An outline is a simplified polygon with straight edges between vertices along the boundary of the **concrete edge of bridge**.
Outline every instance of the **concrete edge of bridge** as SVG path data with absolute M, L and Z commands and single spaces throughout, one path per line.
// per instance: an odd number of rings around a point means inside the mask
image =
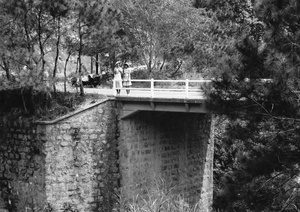
M 125 96 L 127 97 L 121 96 L 117 96 L 114 98 L 118 101 L 127 102 L 146 102 L 144 101 L 151 102 L 156 102 L 181 103 L 205 103 L 205 99 L 195 98 L 196 99 L 182 98 L 162 98 L 156 97 L 158 98 L 142 97 L 135 97 Z

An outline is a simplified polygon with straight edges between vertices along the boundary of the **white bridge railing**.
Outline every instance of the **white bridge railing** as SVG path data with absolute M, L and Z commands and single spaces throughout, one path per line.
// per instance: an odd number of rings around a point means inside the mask
M 190 98 L 190 94 L 196 95 L 200 96 L 203 92 L 203 89 L 209 87 L 211 83 L 211 80 L 188 80 L 190 79 L 182 80 L 165 80 L 143 79 L 132 79 L 131 81 L 132 85 L 129 87 L 116 88 L 116 82 L 118 81 L 113 80 L 113 86 L 114 96 L 117 96 L 117 89 L 120 89 L 124 95 L 125 90 L 129 90 L 131 93 L 135 91 L 135 96 L 138 96 L 139 92 L 143 97 L 149 97 L 151 98 L 158 97 L 158 95 L 167 97 L 171 95 L 179 95 L 185 98 Z

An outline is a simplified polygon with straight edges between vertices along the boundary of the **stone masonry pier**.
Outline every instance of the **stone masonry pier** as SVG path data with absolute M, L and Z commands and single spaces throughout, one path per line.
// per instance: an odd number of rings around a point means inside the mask
M 115 102 L 112 100 L 103 100 L 105 101 L 91 105 L 85 109 L 63 117 L 53 121 L 32 123 L 24 121 L 18 121 L 10 122 L 2 119 L 0 131 L 0 206 L 7 209 L 12 212 L 42 211 L 42 209 L 48 205 L 55 211 L 62 211 L 63 206 L 83 211 L 111 211 L 117 201 L 115 195 L 119 186 L 118 184 L 120 176 L 118 172 L 117 161 L 116 118 Z
M 94 212 L 108 212 L 118 207 L 118 196 L 120 192 L 125 199 L 130 200 L 141 191 L 150 189 L 157 180 L 162 180 L 170 187 L 175 188 L 174 191 L 183 195 L 186 202 L 190 204 L 199 203 L 201 212 L 211 211 L 212 200 L 213 128 L 212 114 L 194 111 L 197 105 L 182 106 L 186 109 L 194 108 L 190 111 L 159 111 L 145 110 L 130 114 L 131 115 L 122 119 L 123 109 L 113 98 L 101 101 L 86 108 L 53 121 L 45 122 L 10 121 L 3 119 L 0 123 L 0 208 L 18 212 L 29 211 L 39 211 L 47 206 L 52 207 L 54 211 L 62 211 L 63 207 L 70 206 L 81 211 Z
M 176 113 L 168 113 L 148 112 L 139 113 L 129 119 L 122 120 L 119 124 L 120 128 L 119 148 L 120 150 L 120 171 L 122 178 L 121 184 L 123 188 L 123 191 L 128 198 L 137 196 L 137 194 L 141 195 L 141 190 L 151 190 L 157 180 L 162 180 L 166 186 L 173 189 L 178 193 L 184 196 L 185 201 L 192 205 L 199 203 L 201 207 L 201 211 L 208 211 L 212 203 L 212 171 L 213 149 L 213 141 L 211 133 L 212 120 L 210 115 L 206 114 Z

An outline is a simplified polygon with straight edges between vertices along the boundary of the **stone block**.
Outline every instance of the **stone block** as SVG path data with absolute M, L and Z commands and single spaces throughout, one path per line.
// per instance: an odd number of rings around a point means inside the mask
M 96 134 L 91 134 L 90 136 L 89 134 L 89 139 L 92 139 L 93 140 L 98 138 L 98 135 Z
M 72 139 L 72 137 L 68 134 L 64 133 L 66 134 L 63 134 L 63 140 L 67 141 L 71 141 Z
M 85 140 L 85 141 L 89 139 L 89 135 L 83 134 L 81 136 L 81 140 Z
M 68 141 L 64 140 L 61 142 L 60 141 L 60 145 L 63 147 L 66 147 L 70 145 L 70 143 Z
M 70 123 L 64 123 L 60 125 L 60 129 L 66 130 L 70 128 Z

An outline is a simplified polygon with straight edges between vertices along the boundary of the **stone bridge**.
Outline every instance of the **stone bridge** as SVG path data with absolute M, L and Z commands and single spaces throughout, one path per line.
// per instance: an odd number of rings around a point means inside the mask
M 0 207 L 15 211 L 37 211 L 48 204 L 56 211 L 60 211 L 67 203 L 80 211 L 113 211 L 119 204 L 119 195 L 126 202 L 132 202 L 137 197 L 145 199 L 160 192 L 168 190 L 174 195 L 180 194 L 184 205 L 198 205 L 198 211 L 207 212 L 212 210 L 213 180 L 213 119 L 211 114 L 206 111 L 202 90 L 194 85 L 188 87 L 189 83 L 207 83 L 203 81 L 184 81 L 184 86 L 176 85 L 172 91 L 168 90 L 162 84 L 156 91 L 154 86 L 161 82 L 151 81 L 145 83 L 150 83 L 150 90 L 146 90 L 143 84 L 140 90 L 133 86 L 128 97 L 123 89 L 120 96 L 113 95 L 114 89 L 110 91 L 112 95 L 106 99 L 89 106 L 84 109 L 65 116 L 53 121 L 32 123 L 24 121 L 14 121 L 2 120 L 0 128 Z M 142 91 L 142 95 L 137 94 Z

